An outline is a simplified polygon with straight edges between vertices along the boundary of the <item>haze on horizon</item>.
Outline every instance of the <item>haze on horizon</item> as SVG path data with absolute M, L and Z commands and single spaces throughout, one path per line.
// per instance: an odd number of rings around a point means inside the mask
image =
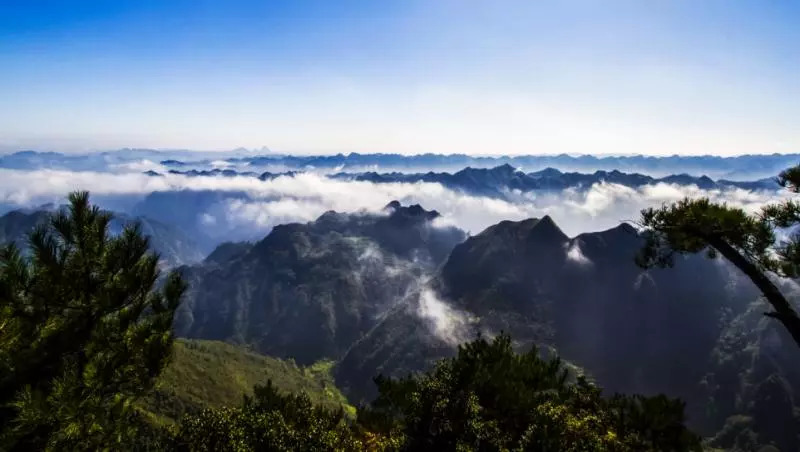
M 800 3 L 788 1 L 554 2 L 452 0 L 366 1 L 174 1 L 138 0 L 64 2 L 9 0 L 0 7 L 0 152 L 31 149 L 69 152 L 130 147 L 218 150 L 267 146 L 277 152 L 306 153 L 363 152 L 503 154 L 750 154 L 800 152 Z

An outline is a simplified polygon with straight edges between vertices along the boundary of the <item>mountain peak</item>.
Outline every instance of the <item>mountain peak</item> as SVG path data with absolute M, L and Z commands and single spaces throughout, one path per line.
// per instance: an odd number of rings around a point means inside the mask
M 390 210 L 395 211 L 401 208 L 402 206 L 400 202 L 396 200 L 394 200 L 390 202 L 383 208 L 386 210 Z
M 500 165 L 491 169 L 492 172 L 510 174 L 512 174 L 516 172 L 516 168 L 511 165 L 507 163 Z
M 624 222 L 612 229 L 629 234 L 636 235 L 638 235 L 638 231 L 630 224 L 626 222 Z
M 561 243 L 567 241 L 569 238 L 556 224 L 549 215 L 546 215 L 538 220 L 532 227 L 528 236 L 528 240 L 555 242 Z
M 531 176 L 538 178 L 542 178 L 557 177 L 563 174 L 560 170 L 552 167 L 548 167 L 538 171 L 528 174 Z
M 315 223 L 320 224 L 332 224 L 345 223 L 349 219 L 349 215 L 345 213 L 341 213 L 334 210 L 328 210 L 321 215 L 316 219 Z
M 415 204 L 404 207 L 399 201 L 395 200 L 387 204 L 384 209 L 389 211 L 391 219 L 396 219 L 432 221 L 441 215 L 435 210 L 428 211 L 418 204 Z
M 594 232 L 588 232 L 580 234 L 575 238 L 584 238 L 594 236 L 599 236 L 608 237 L 618 235 L 623 236 L 627 236 L 638 237 L 639 234 L 636 228 L 628 223 L 624 222 L 612 228 L 606 230 Z
M 517 169 L 510 164 L 506 163 L 492 168 L 475 168 L 468 166 L 459 171 L 453 174 L 456 176 L 462 175 L 461 176 L 473 174 L 489 174 L 507 176 L 512 176 L 516 173 Z
M 612 228 L 601 231 L 584 233 L 577 236 L 575 239 L 579 239 L 589 248 L 603 247 L 604 248 L 613 248 L 621 252 L 627 252 L 632 248 L 637 248 L 641 246 L 639 233 L 630 223 L 622 223 Z

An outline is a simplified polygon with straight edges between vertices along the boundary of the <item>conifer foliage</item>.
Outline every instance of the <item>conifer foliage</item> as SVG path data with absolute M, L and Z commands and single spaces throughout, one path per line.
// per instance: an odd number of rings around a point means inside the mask
M 708 198 L 691 199 L 687 198 L 673 204 L 643 210 L 640 222 L 645 230 L 647 241 L 636 261 L 644 268 L 673 266 L 675 254 L 689 254 L 707 250 L 709 258 L 721 255 L 746 275 L 762 293 L 773 309 L 763 314 L 780 321 L 799 347 L 800 345 L 800 316 L 795 308 L 770 277 L 774 275 L 791 278 L 800 277 L 800 235 L 795 231 L 800 222 L 800 204 L 795 199 L 768 205 L 756 214 L 749 214 L 742 209 L 723 204 L 711 202 Z M 786 170 L 778 176 L 777 182 L 793 193 L 800 193 L 800 165 Z M 780 238 L 779 231 L 789 231 L 788 237 Z
M 429 372 L 400 379 L 377 377 L 380 396 L 369 406 L 360 408 L 356 421 L 348 423 L 342 413 L 313 407 L 305 395 L 280 395 L 273 386 L 257 387 L 253 398 L 247 398 L 242 408 L 209 410 L 183 418 L 176 442 L 179 448 L 194 451 L 309 450 L 434 451 L 679 451 L 700 450 L 699 438 L 684 427 L 684 403 L 667 397 L 618 396 L 603 398 L 599 388 L 582 378 L 574 378 L 559 359 L 541 359 L 535 350 L 521 354 L 513 352 L 509 336 L 503 334 L 491 341 L 480 338 L 461 346 L 456 357 L 439 361 Z
M 266 385 L 255 385 L 253 397 L 246 396 L 241 408 L 206 409 L 195 415 L 187 416 L 181 424 L 173 446 L 177 450 L 216 452 L 257 451 L 354 451 L 367 449 L 367 443 L 356 434 L 341 409 L 336 411 L 314 405 L 306 394 L 281 394 L 269 380 Z
M 399 440 L 400 450 L 453 450 L 476 451 L 522 450 L 531 451 L 619 451 L 664 450 L 676 451 L 699 450 L 699 438 L 684 427 L 684 403 L 662 396 L 651 397 L 618 395 L 604 399 L 599 388 L 582 377 L 571 375 L 560 359 L 542 359 L 535 349 L 522 354 L 514 353 L 510 336 L 501 335 L 490 341 L 480 338 L 460 346 L 456 357 L 439 361 L 433 369 L 421 375 L 398 379 L 376 378 L 380 394 L 368 409 L 362 410 L 359 420 L 365 428 Z
M 535 348 L 525 353 L 515 353 L 510 337 L 504 334 L 490 341 L 481 337 L 459 347 L 455 357 L 442 360 L 427 372 L 398 379 L 378 377 L 379 398 L 353 415 L 315 405 L 306 394 L 282 394 L 271 384 L 257 386 L 240 407 L 213 408 L 189 413 L 173 428 L 154 422 L 158 414 L 145 420 L 136 399 L 150 394 L 173 349 L 172 319 L 187 286 L 177 272 L 161 278 L 157 256 L 149 252 L 149 242 L 137 225 L 128 226 L 118 235 L 109 235 L 110 214 L 90 204 L 88 192 L 71 193 L 68 208 L 56 213 L 30 234 L 26 254 L 11 244 L 0 249 L 0 450 L 177 450 L 220 451 L 368 450 L 581 451 L 698 450 L 700 440 L 684 427 L 684 403 L 664 397 L 621 396 L 603 397 L 598 386 L 569 372 L 561 360 L 540 358 Z
M 186 286 L 177 273 L 167 275 L 160 290 L 153 290 L 160 277 L 157 256 L 149 252 L 149 244 L 137 225 L 128 226 L 117 236 L 109 236 L 110 214 L 90 204 L 88 192 L 77 192 L 69 195 L 69 207 L 55 214 L 29 235 L 29 252 L 24 255 L 12 244 L 0 249 L 0 450 L 77 450 L 109 448 L 127 444 L 137 435 L 136 413 L 132 403 L 149 390 L 169 358 L 173 343 L 172 319 Z

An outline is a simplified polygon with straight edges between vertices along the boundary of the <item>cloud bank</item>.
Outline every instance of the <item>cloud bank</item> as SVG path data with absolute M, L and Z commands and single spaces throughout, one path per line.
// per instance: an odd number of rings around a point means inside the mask
M 49 202 L 62 202 L 67 193 L 74 190 L 88 190 L 95 196 L 145 195 L 157 191 L 202 190 L 246 193 L 245 197 L 225 198 L 209 210 L 197 213 L 199 223 L 225 225 L 229 228 L 267 231 L 274 225 L 288 222 L 313 220 L 327 210 L 379 212 L 390 200 L 398 200 L 404 204 L 418 203 L 427 209 L 435 209 L 443 215 L 436 223 L 443 225 L 455 225 L 475 234 L 502 220 L 519 220 L 550 215 L 568 235 L 614 227 L 622 221 L 637 219 L 641 209 L 690 197 L 705 197 L 754 211 L 764 204 L 789 196 L 783 193 L 737 189 L 704 190 L 694 186 L 681 186 L 660 183 L 636 189 L 609 183 L 598 183 L 586 190 L 570 189 L 559 192 L 509 192 L 506 200 L 470 195 L 446 188 L 438 183 L 394 183 L 376 184 L 371 182 L 335 180 L 320 174 L 306 173 L 263 181 L 250 177 L 191 177 L 175 174 L 153 177 L 138 173 L 117 173 L 66 171 L 48 169 L 29 171 L 0 169 L 0 202 L 8 208 L 34 206 Z
M 468 313 L 458 310 L 439 298 L 433 289 L 427 287 L 423 287 L 419 294 L 419 298 L 416 313 L 422 320 L 428 323 L 432 333 L 442 340 L 451 345 L 457 345 L 470 339 L 470 324 L 473 322 Z

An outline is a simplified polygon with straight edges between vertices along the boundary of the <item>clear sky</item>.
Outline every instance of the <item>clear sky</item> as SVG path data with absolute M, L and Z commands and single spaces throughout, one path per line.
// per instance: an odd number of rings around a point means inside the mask
M 84 1 L 2 0 L 0 4 L 0 151 L 28 148 L 70 151 L 127 147 L 214 149 L 267 146 L 276 151 L 307 153 L 349 152 L 459 152 L 479 154 L 562 153 L 721 154 L 800 152 L 800 1 L 689 1 L 379 0 L 368 1 L 142 0 Z

